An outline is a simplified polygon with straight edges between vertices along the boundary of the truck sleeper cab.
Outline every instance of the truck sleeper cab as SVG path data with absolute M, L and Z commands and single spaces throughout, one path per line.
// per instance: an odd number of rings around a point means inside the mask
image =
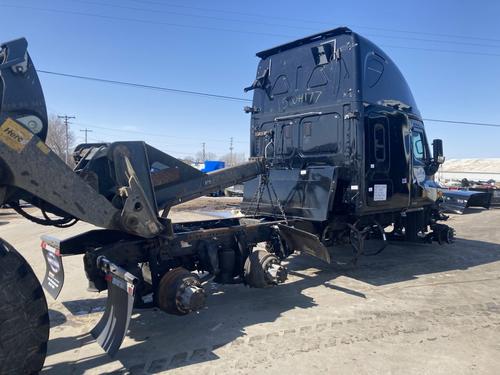
M 248 214 L 277 215 L 279 205 L 286 216 L 311 222 L 319 229 L 355 222 L 361 218 L 366 221 L 373 219 L 385 226 L 401 221 L 401 213 L 418 212 L 419 231 L 430 224 L 430 211 L 436 200 L 435 190 L 427 187 L 437 169 L 438 161 L 443 159 L 440 139 L 435 142 L 435 156 L 431 157 L 421 116 L 407 82 L 393 61 L 376 45 L 347 28 L 342 27 L 314 35 L 258 53 L 260 60 L 255 81 L 246 90 L 254 90 L 253 106 L 246 110 L 251 113 L 250 138 L 251 157 L 265 156 L 272 165 L 269 175 L 270 191 L 258 193 L 263 180 L 259 177 L 245 184 L 243 211 Z

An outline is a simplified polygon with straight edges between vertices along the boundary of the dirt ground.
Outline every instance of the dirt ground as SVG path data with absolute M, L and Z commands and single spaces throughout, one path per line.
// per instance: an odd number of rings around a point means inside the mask
M 48 297 L 52 327 L 44 373 L 55 374 L 149 373 L 188 374 L 274 374 L 278 373 L 313 374 L 337 373 L 346 374 L 499 374 L 500 367 L 500 209 L 471 211 L 467 214 L 451 216 L 449 222 L 457 231 L 457 241 L 451 245 L 408 245 L 392 244 L 381 254 L 363 259 L 357 267 L 329 265 L 305 256 L 293 256 L 289 262 L 290 279 L 283 285 L 267 289 L 253 289 L 240 285 L 205 285 L 209 294 L 207 308 L 198 313 L 181 317 L 168 315 L 156 310 L 135 310 L 128 335 L 114 359 L 105 354 L 88 333 L 101 316 L 106 294 L 88 293 L 80 255 L 64 258 L 65 286 L 57 302 Z M 15 246 L 31 263 L 39 277 L 43 276 L 45 267 L 39 246 L 41 233 L 67 237 L 91 227 L 82 223 L 65 231 L 37 226 L 6 211 L 0 213 L 0 235 Z M 203 198 L 172 211 L 172 220 L 181 221 L 228 215 L 224 208 L 237 209 L 238 198 Z

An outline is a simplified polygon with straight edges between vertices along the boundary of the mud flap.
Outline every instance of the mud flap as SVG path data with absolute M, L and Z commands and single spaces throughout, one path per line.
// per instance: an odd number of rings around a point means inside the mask
M 46 265 L 46 270 L 42 285 L 45 290 L 56 300 L 61 291 L 64 283 L 64 271 L 62 259 L 59 249 L 59 240 L 55 238 L 47 236 L 42 236 L 42 241 L 41 246 Z
M 96 326 L 92 329 L 91 334 L 105 351 L 111 356 L 117 352 L 127 332 L 133 307 L 136 287 L 138 279 L 124 269 L 110 262 L 105 257 L 98 257 L 98 266 L 105 272 L 108 288 L 108 295 L 105 312 Z
M 278 224 L 280 236 L 285 240 L 290 249 L 316 257 L 328 263 L 331 263 L 330 255 L 326 247 L 321 242 L 318 237 L 308 232 L 296 228 L 281 224 Z

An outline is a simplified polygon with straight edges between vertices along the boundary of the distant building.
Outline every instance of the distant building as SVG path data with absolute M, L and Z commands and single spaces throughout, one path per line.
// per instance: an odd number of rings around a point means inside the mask
M 438 180 L 442 182 L 455 181 L 460 181 L 465 178 L 470 181 L 484 181 L 493 180 L 500 184 L 500 158 L 484 158 L 482 159 L 451 159 L 446 161 L 440 168 L 437 175 Z

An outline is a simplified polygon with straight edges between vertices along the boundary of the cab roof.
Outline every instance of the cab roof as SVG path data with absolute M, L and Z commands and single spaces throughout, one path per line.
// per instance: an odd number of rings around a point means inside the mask
M 311 35 L 303 38 L 274 47 L 257 53 L 256 56 L 262 59 L 264 59 L 270 56 L 289 49 L 313 42 L 313 41 L 325 39 L 344 34 L 351 34 L 352 30 L 347 27 L 339 27 L 334 29 Z

